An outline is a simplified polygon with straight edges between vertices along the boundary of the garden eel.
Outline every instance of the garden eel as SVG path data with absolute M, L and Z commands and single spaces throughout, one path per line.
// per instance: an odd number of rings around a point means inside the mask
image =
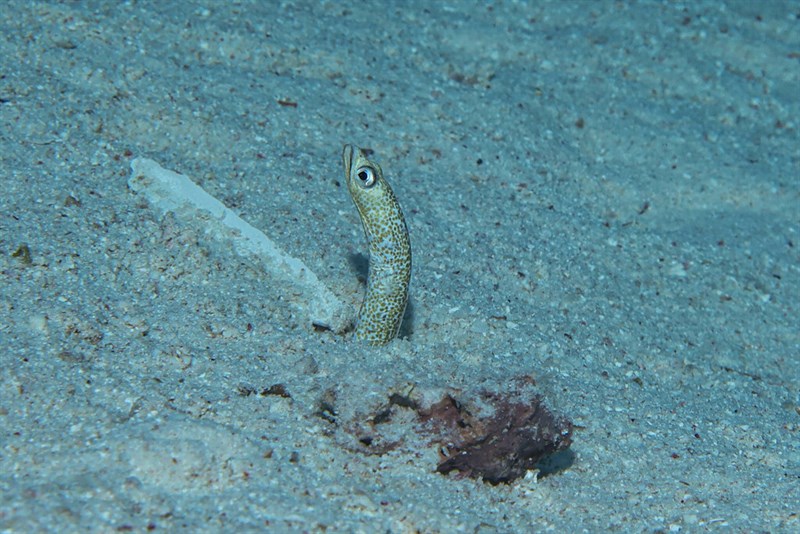
M 394 192 L 384 178 L 380 165 L 367 159 L 362 149 L 349 144 L 344 146 L 342 155 L 346 180 L 350 195 L 358 210 L 367 240 L 369 251 L 369 268 L 366 293 L 356 320 L 355 337 L 372 345 L 383 345 L 393 339 L 397 334 L 401 324 L 407 303 L 411 270 L 411 247 L 407 228 L 403 214 Z

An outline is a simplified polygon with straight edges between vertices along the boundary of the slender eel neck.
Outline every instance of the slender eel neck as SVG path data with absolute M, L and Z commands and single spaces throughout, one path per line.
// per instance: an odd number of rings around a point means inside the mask
M 407 302 L 411 272 L 411 247 L 406 223 L 401 208 L 393 191 L 384 177 L 380 166 L 367 158 L 363 150 L 352 145 L 345 145 L 342 156 L 348 190 L 359 213 L 367 241 L 370 255 L 367 289 L 356 323 L 355 337 L 374 345 L 382 345 L 395 338 L 401 325 Z

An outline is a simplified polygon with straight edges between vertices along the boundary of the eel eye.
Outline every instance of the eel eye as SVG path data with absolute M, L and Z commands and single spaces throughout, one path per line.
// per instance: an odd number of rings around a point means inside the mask
M 375 183 L 375 174 L 373 169 L 369 167 L 362 167 L 356 170 L 356 175 L 361 182 L 362 187 L 367 188 L 372 187 Z

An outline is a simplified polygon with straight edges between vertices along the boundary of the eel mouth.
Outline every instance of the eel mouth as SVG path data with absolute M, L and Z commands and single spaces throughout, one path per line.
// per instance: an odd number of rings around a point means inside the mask
M 345 174 L 349 178 L 351 168 L 355 151 L 355 147 L 349 144 L 345 144 L 343 149 L 342 156 Z

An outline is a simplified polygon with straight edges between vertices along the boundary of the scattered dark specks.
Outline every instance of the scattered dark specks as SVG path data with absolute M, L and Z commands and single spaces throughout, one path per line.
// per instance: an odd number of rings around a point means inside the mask
M 91 360 L 84 353 L 80 352 L 76 352 L 65 350 L 58 353 L 57 357 L 61 360 L 70 363 L 85 363 Z
M 268 388 L 264 389 L 260 394 L 262 396 L 278 396 L 282 398 L 291 398 L 291 396 L 284 384 L 273 384 Z
M 55 46 L 58 48 L 65 50 L 72 50 L 77 48 L 77 46 L 73 41 L 69 40 L 59 40 L 54 42 Z
M 413 409 L 417 411 L 419 407 L 417 402 L 408 396 L 397 393 L 392 393 L 389 398 L 390 405 Z
M 335 407 L 336 401 L 336 395 L 334 390 L 326 390 L 319 401 L 316 415 L 332 424 L 336 424 L 336 419 L 338 414 Z
M 256 390 L 252 387 L 245 384 L 241 384 L 237 386 L 237 394 L 240 396 L 245 397 L 250 395 L 256 392 Z
M 30 250 L 27 244 L 23 243 L 18 247 L 16 251 L 12 253 L 12 257 L 17 258 L 22 264 L 27 266 L 32 265 L 32 258 Z
M 71 195 L 67 195 L 64 202 L 64 206 L 66 207 L 70 207 L 74 206 L 79 207 L 82 205 L 81 201 L 77 199 Z

